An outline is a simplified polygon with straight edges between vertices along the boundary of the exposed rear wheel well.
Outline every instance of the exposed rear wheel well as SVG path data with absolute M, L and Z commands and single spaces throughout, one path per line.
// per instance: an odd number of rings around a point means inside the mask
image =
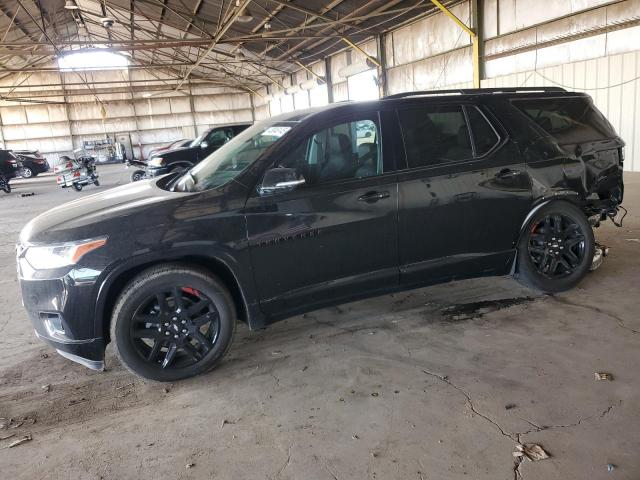
M 207 269 L 210 272 L 218 277 L 231 294 L 238 315 L 238 319 L 246 323 L 248 322 L 248 314 L 240 287 L 233 274 L 224 264 L 218 260 L 209 257 L 189 256 L 171 259 L 171 263 L 182 263 L 187 266 L 192 265 Z M 166 263 L 162 261 L 157 261 L 135 266 L 119 274 L 110 286 L 105 301 L 104 307 L 102 310 L 102 320 L 103 338 L 110 342 L 110 325 L 112 313 L 119 296 L 127 284 L 137 275 L 148 268 Z

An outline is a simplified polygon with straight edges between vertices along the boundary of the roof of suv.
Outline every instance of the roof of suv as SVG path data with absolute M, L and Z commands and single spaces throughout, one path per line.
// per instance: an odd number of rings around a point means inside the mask
M 481 95 L 504 96 L 512 98 L 517 97 L 528 98 L 544 96 L 548 97 L 563 96 L 589 96 L 584 92 L 570 92 L 560 87 L 506 87 L 501 88 L 457 89 L 406 92 L 390 95 L 377 100 L 361 102 L 351 101 L 336 102 L 323 106 L 288 112 L 270 118 L 271 121 L 300 122 L 313 115 L 331 110 L 343 109 L 355 105 L 371 105 L 383 102 L 408 100 L 418 98 L 456 98 L 463 99 L 476 98 Z

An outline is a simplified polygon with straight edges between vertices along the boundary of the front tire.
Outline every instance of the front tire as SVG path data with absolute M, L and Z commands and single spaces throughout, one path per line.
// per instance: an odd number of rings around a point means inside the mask
M 131 178 L 130 176 L 132 182 L 136 182 L 144 179 L 146 174 L 145 175 L 145 171 L 141 170 L 136 170 L 131 174 Z
M 583 212 L 572 204 L 562 201 L 557 201 L 544 206 L 535 214 L 526 227 L 518 246 L 516 277 L 521 283 L 546 293 L 556 293 L 571 289 L 586 275 L 592 263 L 595 249 L 595 241 L 592 228 Z
M 228 291 L 218 279 L 205 270 L 180 264 L 168 264 L 151 268 L 138 275 L 125 287 L 116 304 L 111 321 L 111 339 L 115 344 L 117 354 L 122 363 L 134 373 L 148 379 L 163 382 L 182 380 L 208 371 L 217 366 L 231 345 L 235 330 L 236 313 L 233 301 Z

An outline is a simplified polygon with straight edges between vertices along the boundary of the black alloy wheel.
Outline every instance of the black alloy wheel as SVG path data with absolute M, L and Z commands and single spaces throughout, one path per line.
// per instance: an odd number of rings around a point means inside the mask
M 203 293 L 189 286 L 176 286 L 170 290 L 162 289 L 153 296 L 143 301 L 130 324 L 130 335 L 137 353 L 147 362 L 157 365 L 164 369 L 188 367 L 201 361 L 211 350 L 217 341 L 220 329 L 218 312 L 212 301 Z
M 217 366 L 231 345 L 235 330 L 236 318 L 235 304 L 228 290 L 220 280 L 208 271 L 196 266 L 177 263 L 168 263 L 149 268 L 136 276 L 122 291 L 114 308 L 111 320 L 110 339 L 115 345 L 117 354 L 123 364 L 134 373 L 150 380 L 168 382 L 188 378 L 208 371 Z
M 575 271 L 583 261 L 585 254 L 585 236 L 577 222 L 567 216 L 560 214 L 549 214 L 532 226 L 528 247 L 530 257 L 538 272 L 548 278 L 558 278 L 569 275 Z
M 595 249 L 595 240 L 592 228 L 583 212 L 576 206 L 566 201 L 553 201 L 539 208 L 524 228 L 518 243 L 515 277 L 523 284 L 546 293 L 557 293 L 573 288 L 588 272 L 593 260 Z

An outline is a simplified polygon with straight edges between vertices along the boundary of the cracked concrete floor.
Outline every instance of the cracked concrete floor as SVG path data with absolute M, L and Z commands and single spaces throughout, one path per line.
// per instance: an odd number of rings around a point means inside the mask
M 0 436 L 31 433 L 33 440 L 11 449 L 4 448 L 11 440 L 0 440 L 0 477 L 8 479 L 62 478 L 85 479 L 174 478 L 259 479 L 514 479 L 637 479 L 640 473 L 640 373 L 638 367 L 640 340 L 640 175 L 627 174 L 626 206 L 630 211 L 621 230 L 608 224 L 597 231 L 597 239 L 612 247 L 611 256 L 575 290 L 553 297 L 539 295 L 506 278 L 465 281 L 357 302 L 296 317 L 258 333 L 241 328 L 226 363 L 208 375 L 172 385 L 148 384 L 126 372 L 109 352 L 109 372 L 95 373 L 65 360 L 35 339 L 20 305 L 13 261 L 13 244 L 24 221 L 50 206 L 78 195 L 58 190 L 40 178 L 16 187 L 16 195 L 0 197 L 4 217 L 0 241 L 0 417 L 36 419 L 11 430 L 0 430 Z M 538 443 L 550 453 L 551 459 L 517 465 L 512 455 L 517 442 Z M 483 310 L 456 316 L 447 307 L 514 297 L 518 302 L 483 303 Z M 103 168 L 106 187 L 127 180 L 120 167 Z M 614 381 L 595 381 L 594 372 L 612 372 Z M 35 197 L 19 198 L 22 191 L 36 191 Z M 609 462 L 617 468 L 607 473 Z

